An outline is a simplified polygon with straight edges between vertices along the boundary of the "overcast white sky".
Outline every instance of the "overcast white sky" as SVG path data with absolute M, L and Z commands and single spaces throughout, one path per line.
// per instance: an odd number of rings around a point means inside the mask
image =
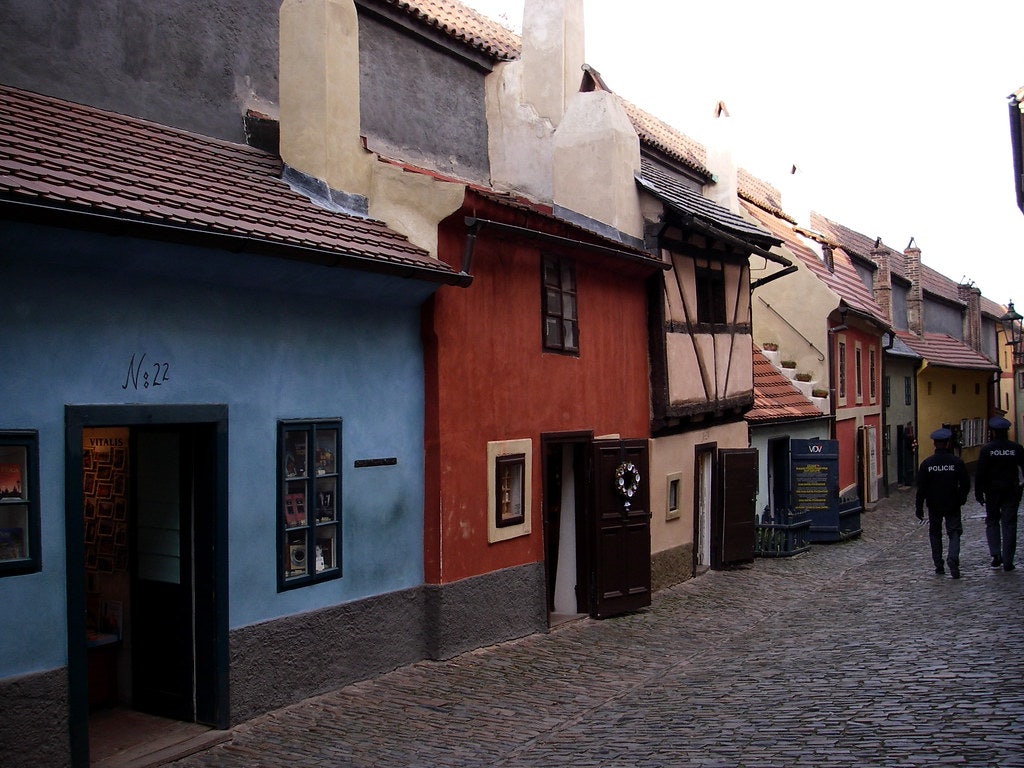
M 1015 205 L 1007 96 L 1024 84 L 1024 1 L 982 0 L 959 4 L 918 0 L 866 0 L 839 2 L 808 0 L 585 0 L 586 58 L 612 90 L 695 139 L 709 144 L 712 109 L 724 100 L 738 136 L 736 154 L 739 165 L 784 190 L 791 165 L 798 165 L 811 209 L 902 252 L 913 236 L 925 263 L 955 281 L 974 282 L 990 300 L 1024 307 L 1024 214 Z M 523 0 L 463 0 L 467 4 L 521 32 Z

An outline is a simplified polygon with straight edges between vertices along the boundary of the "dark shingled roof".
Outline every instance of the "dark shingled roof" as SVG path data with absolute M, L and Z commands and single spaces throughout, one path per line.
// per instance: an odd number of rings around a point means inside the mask
M 263 253 L 417 277 L 437 282 L 454 282 L 459 277 L 453 270 L 378 221 L 326 210 L 293 190 L 280 178 L 283 167 L 279 157 L 253 148 L 66 101 L 0 86 L 0 200 L 11 216 L 37 209 L 113 219 L 160 227 L 163 236 L 205 236 L 246 240 Z
M 640 173 L 636 176 L 638 183 L 657 197 L 679 211 L 694 216 L 731 234 L 758 242 L 778 243 L 780 240 L 764 229 L 721 206 L 681 183 L 670 174 L 656 164 L 642 157 Z
M 743 415 L 748 422 L 765 423 L 819 418 L 823 418 L 823 413 L 787 378 L 776 370 L 770 361 L 755 347 L 753 351 L 753 374 L 754 400 L 753 407 Z

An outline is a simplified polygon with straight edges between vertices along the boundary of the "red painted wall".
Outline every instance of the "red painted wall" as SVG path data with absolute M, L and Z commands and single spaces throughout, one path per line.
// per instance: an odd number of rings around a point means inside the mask
M 883 407 L 882 370 L 883 351 L 880 337 L 875 333 L 863 330 L 852 325 L 841 333 L 846 342 L 846 369 L 847 391 L 844 407 L 837 403 L 835 415 L 835 436 L 839 443 L 839 484 L 841 490 L 860 481 L 858 462 L 858 426 L 872 426 L 878 427 L 876 445 L 879 475 L 884 471 L 881 447 L 881 416 Z M 862 397 L 857 399 L 856 348 L 859 342 L 862 354 L 862 360 L 860 380 Z M 872 399 L 870 351 L 873 347 L 875 353 L 874 394 Z M 838 361 L 838 343 L 840 335 L 833 335 L 832 348 L 833 360 Z M 835 371 L 836 381 L 838 387 L 838 371 Z
M 442 287 L 423 311 L 427 385 L 426 432 L 425 566 L 427 583 L 445 583 L 495 570 L 543 560 L 541 433 L 586 430 L 597 436 L 616 433 L 625 438 L 649 436 L 649 391 L 646 294 L 645 281 L 652 269 L 618 260 L 494 233 L 484 228 L 477 238 L 472 268 L 473 282 L 469 288 Z M 503 542 L 488 544 L 487 442 L 532 438 L 532 534 Z M 541 259 L 544 252 L 575 257 L 580 345 L 579 357 L 543 351 L 541 317 Z M 464 218 L 459 214 L 441 225 L 439 250 L 446 262 L 459 267 L 465 246 Z

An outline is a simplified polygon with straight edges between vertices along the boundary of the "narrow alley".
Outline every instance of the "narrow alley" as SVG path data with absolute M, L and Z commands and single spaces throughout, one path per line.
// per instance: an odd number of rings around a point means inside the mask
M 446 662 L 421 662 L 237 725 L 227 742 L 173 764 L 181 768 L 216 766 L 416 768 L 600 766 L 725 768 L 815 766 L 970 766 L 974 768 L 1024 766 L 1024 568 L 1010 573 L 990 568 L 984 541 L 983 511 L 971 500 L 964 511 L 965 531 L 961 581 L 933 574 L 925 527 L 916 523 L 911 492 L 901 492 L 863 516 L 864 535 L 847 543 L 815 546 L 809 553 L 790 559 L 760 559 L 745 568 L 710 573 L 658 594 L 649 610 L 607 621 L 581 620 L 539 635 L 472 652 Z

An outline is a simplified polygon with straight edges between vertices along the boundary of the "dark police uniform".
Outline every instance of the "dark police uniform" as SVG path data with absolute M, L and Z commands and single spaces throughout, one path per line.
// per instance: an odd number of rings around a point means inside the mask
M 932 557 L 936 574 L 944 573 L 942 531 L 944 522 L 949 542 L 946 560 L 953 578 L 960 578 L 959 559 L 962 528 L 961 508 L 968 498 L 970 487 L 970 476 L 964 462 L 951 452 L 950 445 L 952 437 L 950 430 L 943 428 L 932 433 L 931 438 L 935 443 L 935 453 L 921 462 L 918 470 L 916 502 L 916 516 L 923 520 L 925 506 L 927 506 L 929 521 L 929 537 Z
M 1024 469 L 1024 447 L 1008 439 L 1009 421 L 1001 417 L 995 417 L 989 420 L 989 426 L 993 433 L 993 439 L 981 448 L 976 473 L 975 495 L 978 502 L 984 504 L 986 509 L 986 536 L 993 567 L 1001 566 L 1007 571 L 1014 570 L 1014 561 L 1016 546 L 1018 510 L 1021 499 L 1021 474 Z

